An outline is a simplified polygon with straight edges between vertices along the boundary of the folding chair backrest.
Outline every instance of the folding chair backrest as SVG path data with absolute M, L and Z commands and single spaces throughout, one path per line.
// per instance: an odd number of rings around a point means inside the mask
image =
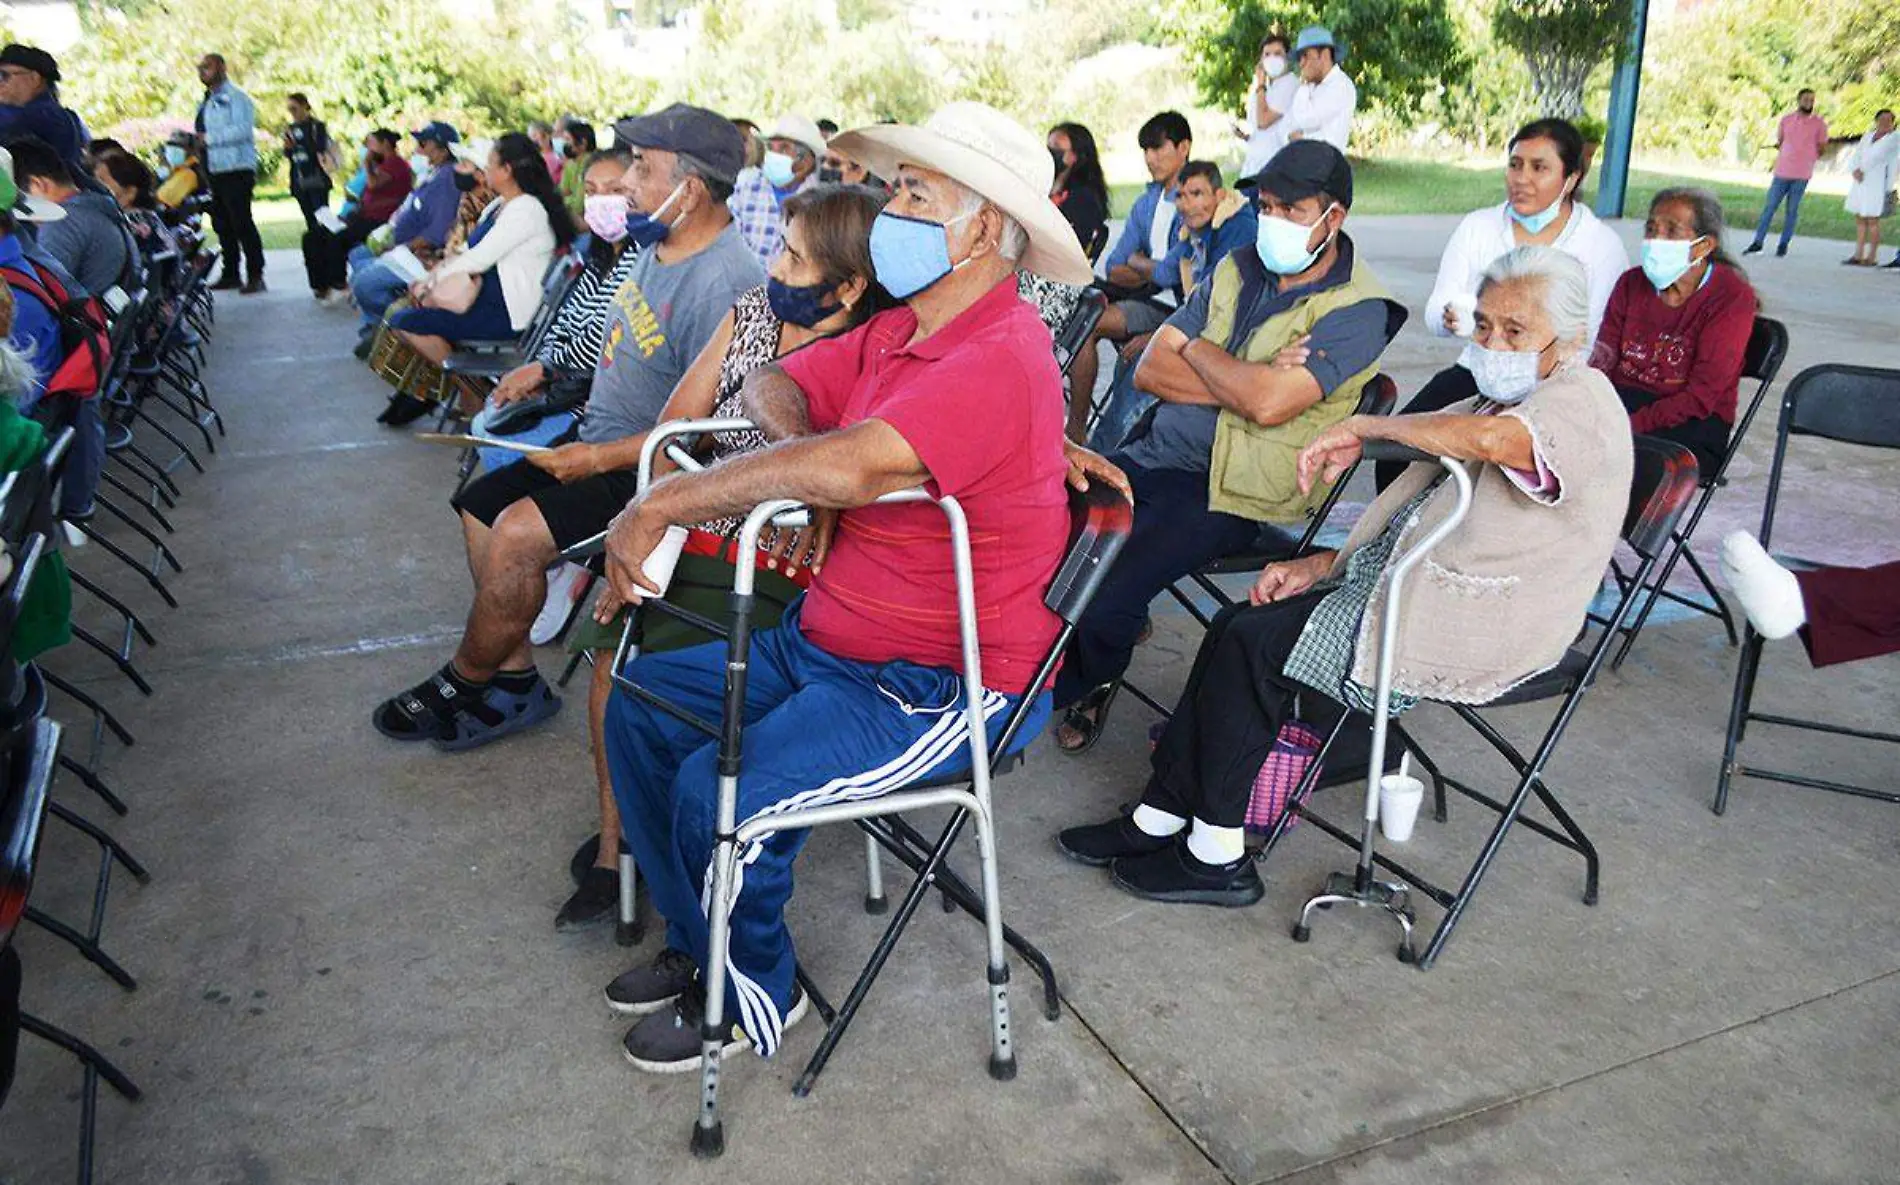
M 1900 370 L 1839 364 L 1824 364 L 1803 370 L 1786 388 L 1759 538 L 1764 547 L 1770 542 L 1789 441 L 1798 434 L 1877 448 L 1900 449 Z
M 13 732 L 13 737 L 0 752 L 0 949 L 7 946 L 24 911 L 31 888 L 41 828 L 54 767 L 53 738 L 57 736 L 57 727 L 38 717 Z
M 1357 468 L 1356 464 L 1339 477 L 1320 505 L 1309 513 L 1306 527 L 1292 555 L 1297 556 L 1305 555 L 1313 548 L 1319 533 L 1324 527 L 1334 507 Z M 1355 414 L 1373 416 L 1390 416 L 1396 408 L 1398 393 L 1396 382 L 1388 375 L 1380 373 L 1375 375 L 1362 391 Z
M 1106 222 L 1097 226 L 1091 233 L 1087 242 L 1083 244 L 1085 254 L 1091 264 L 1096 263 L 1106 247 L 1109 239 L 1109 229 Z
M 1739 413 L 1731 431 L 1728 445 L 1715 469 L 1701 473 L 1701 484 L 1708 489 L 1722 483 L 1726 470 L 1741 447 L 1759 409 L 1778 374 L 1789 347 L 1789 333 L 1782 323 L 1771 318 L 1757 316 L 1746 348 L 1742 378 L 1756 383 L 1754 393 L 1739 408 Z
M 6 476 L 4 485 L 0 485 L 0 542 L 18 559 L 30 536 L 37 535 L 51 540 L 54 531 L 53 494 L 67 454 L 75 438 L 73 428 L 65 428 L 53 434 L 48 446 L 38 461 Z
M 1090 288 L 1084 292 L 1076 307 L 1055 337 L 1054 350 L 1061 373 L 1066 376 L 1106 309 L 1107 297 L 1100 289 Z
M 1621 533 L 1623 540 L 1646 561 L 1656 558 L 1667 547 L 1673 531 L 1694 496 L 1700 480 L 1694 455 L 1679 444 L 1640 434 L 1634 437 L 1634 459 L 1631 495 Z

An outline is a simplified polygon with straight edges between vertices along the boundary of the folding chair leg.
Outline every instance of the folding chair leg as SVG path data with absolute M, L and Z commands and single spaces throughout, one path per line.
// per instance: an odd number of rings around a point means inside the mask
M 1516 790 L 1488 837 L 1477 860 L 1470 869 L 1417 963 L 1420 970 L 1429 970 L 1447 942 L 1501 847 L 1504 839 L 1520 814 L 1541 772 L 1541 761 L 1520 777 Z M 1588 858 L 1594 861 L 1593 851 Z
M 103 1078 L 122 1098 L 135 1103 L 142 1096 L 139 1088 L 98 1050 L 65 1031 L 24 1012 L 19 1016 L 22 1030 L 69 1052 L 79 1060 L 83 1069 L 83 1082 L 81 1094 L 81 1132 L 78 1173 L 79 1185 L 89 1185 L 93 1177 L 93 1164 L 97 1111 L 98 1083 Z
M 48 801 L 48 812 L 94 840 L 111 858 L 122 866 L 140 884 L 148 884 L 151 878 L 148 870 L 108 833 L 58 801 Z
M 201 461 L 185 442 L 170 431 L 141 406 L 135 405 L 133 413 L 135 417 L 143 421 L 162 437 L 179 449 L 180 455 L 161 467 L 168 473 L 181 461 L 188 462 L 196 472 L 202 474 L 206 471 Z
M 867 914 L 882 915 L 888 911 L 889 904 L 884 891 L 881 863 L 881 847 L 875 835 L 867 830 L 865 835 L 866 849 L 866 869 L 867 885 L 864 907 Z
M 579 667 L 584 661 L 592 665 L 595 661 L 591 651 L 584 650 L 574 653 L 568 660 L 556 682 L 558 688 L 565 689 Z
M 138 983 L 123 967 L 103 951 L 98 943 L 75 929 L 29 905 L 24 912 L 25 918 L 73 947 L 127 991 L 136 991 Z
M 95 504 L 98 508 L 106 511 L 144 538 L 156 548 L 156 558 L 160 559 L 176 573 L 182 573 L 182 565 L 159 536 L 127 514 L 124 510 L 101 495 L 95 497 Z
M 125 494 L 136 505 L 142 507 L 167 534 L 176 534 L 176 528 L 155 505 L 156 499 L 149 496 L 142 496 L 110 470 L 102 469 L 100 475 L 101 482 Z
M 104 550 L 120 560 L 133 570 L 145 578 L 147 582 L 171 608 L 177 608 L 179 603 L 156 572 L 143 565 L 111 540 L 101 535 L 84 522 L 73 523 L 89 539 L 96 543 Z
M 53 672 L 41 668 L 40 672 L 49 687 L 56 689 L 77 702 L 93 714 L 99 725 L 109 730 L 123 745 L 130 747 L 136 743 L 134 736 L 117 719 L 112 713 L 93 697 L 75 687 Z
M 1712 806 L 1713 814 L 1725 815 L 1732 779 L 1739 770 L 1737 755 L 1739 745 L 1744 737 L 1764 642 L 1763 638 L 1750 629 L 1742 646 L 1733 696 L 1717 790 Z
M 135 444 L 128 444 L 121 451 L 108 453 L 108 459 L 116 460 L 141 477 L 150 481 L 168 493 L 167 502 L 168 507 L 176 507 L 175 497 L 181 495 L 182 491 L 165 467 L 149 454 Z
M 128 630 L 148 646 L 157 646 L 155 637 L 136 614 L 125 603 L 79 572 L 71 570 L 70 574 L 74 583 L 102 602 L 126 620 Z M 122 652 L 129 654 L 129 648 L 122 647 Z
M 1574 842 L 1586 861 L 1586 881 L 1582 900 L 1585 905 L 1595 906 L 1598 902 L 1600 859 L 1594 844 L 1539 777 L 1534 783 L 1534 792 L 1547 810 Z
M 116 814 L 122 817 L 128 814 L 128 807 L 90 767 L 62 752 L 57 759 L 60 767 L 74 774 Z
M 1690 547 L 1685 544 L 1681 554 L 1709 596 L 1714 615 L 1722 621 L 1730 647 L 1738 645 L 1739 639 L 1733 616 L 1723 599 L 1717 591 L 1710 577 Z

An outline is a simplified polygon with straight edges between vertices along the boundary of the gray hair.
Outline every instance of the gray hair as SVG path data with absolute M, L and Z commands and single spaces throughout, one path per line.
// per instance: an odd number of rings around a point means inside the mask
M 1494 260 L 1485 270 L 1478 288 L 1479 295 L 1493 285 L 1535 281 L 1540 285 L 1543 304 L 1558 341 L 1572 343 L 1579 351 L 1588 344 L 1591 334 L 1592 309 L 1588 273 L 1576 258 L 1560 250 L 1546 246 L 1528 245 L 1517 247 Z
M 1693 227 L 1697 236 L 1709 238 L 1715 246 L 1709 259 L 1734 267 L 1738 266 L 1724 246 L 1725 216 L 1720 199 L 1710 189 L 1699 187 L 1679 186 L 1662 189 L 1653 197 L 1649 208 L 1651 213 L 1663 205 L 1678 203 L 1688 206 L 1691 211 Z
M 704 183 L 715 203 L 723 203 L 732 196 L 735 188 L 734 179 L 697 157 L 685 152 L 676 152 L 671 179 L 676 183 L 682 183 L 690 177 L 697 177 Z
M 1028 234 L 1018 221 L 996 206 L 1004 224 L 998 248 L 999 255 L 1013 265 L 1019 262 L 1028 249 Z M 973 216 L 987 204 L 994 205 L 968 186 L 953 181 L 959 198 L 957 217 Z
M 11 403 L 15 402 L 36 384 L 37 378 L 31 362 L 9 343 L 0 342 L 0 397 Z

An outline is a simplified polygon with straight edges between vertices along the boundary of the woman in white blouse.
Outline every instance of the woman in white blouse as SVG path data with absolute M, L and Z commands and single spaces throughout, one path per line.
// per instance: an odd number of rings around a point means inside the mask
M 441 263 L 411 288 L 412 306 L 388 315 L 387 322 L 417 353 L 438 366 L 461 341 L 512 339 L 529 325 L 542 299 L 542 281 L 557 247 L 567 247 L 576 230 L 535 143 L 524 134 L 510 133 L 496 141 L 484 174 L 498 197 L 469 236 L 467 250 Z M 473 299 L 465 304 L 468 282 L 474 281 Z
M 1889 212 L 1885 203 L 1900 174 L 1900 136 L 1895 135 L 1895 113 L 1883 108 L 1876 114 L 1873 128 L 1860 139 L 1851 162 L 1853 181 L 1846 198 L 1846 209 L 1856 220 L 1856 247 L 1854 255 L 1842 263 L 1855 266 L 1875 266 L 1880 240 L 1880 222 Z
M 1549 117 L 1524 125 L 1510 141 L 1506 177 L 1507 201 L 1471 212 L 1461 221 L 1447 244 L 1426 309 L 1424 324 L 1435 336 L 1470 338 L 1477 289 L 1487 267 L 1519 246 L 1549 246 L 1582 262 L 1588 282 L 1592 346 L 1616 281 L 1631 266 L 1628 253 L 1619 237 L 1575 197 L 1587 173 L 1582 134 L 1568 121 Z M 1433 376 L 1406 408 L 1407 413 L 1434 411 L 1478 394 L 1472 374 L 1460 361 Z M 1376 468 L 1380 489 L 1404 467 L 1383 462 Z

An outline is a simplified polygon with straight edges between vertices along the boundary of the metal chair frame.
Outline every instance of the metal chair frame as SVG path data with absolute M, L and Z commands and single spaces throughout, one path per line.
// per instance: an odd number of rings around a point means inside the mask
M 1880 449 L 1900 449 L 1900 370 L 1826 363 L 1804 370 L 1791 381 L 1784 394 L 1759 538 L 1764 549 L 1770 546 L 1791 439 L 1796 436 L 1809 436 Z M 1725 813 L 1733 780 L 1751 778 L 1898 804 L 1900 793 L 1744 764 L 1739 749 L 1751 722 L 1799 731 L 1900 745 L 1900 734 L 1847 727 L 1822 721 L 1755 710 L 1754 700 L 1765 639 L 1746 623 L 1725 739 L 1723 759 L 1712 809 L 1717 816 Z M 1830 381 L 1838 378 L 1883 384 L 1887 388 L 1876 395 L 1830 388 Z M 1872 414 L 1872 423 L 1853 421 L 1854 413 Z

